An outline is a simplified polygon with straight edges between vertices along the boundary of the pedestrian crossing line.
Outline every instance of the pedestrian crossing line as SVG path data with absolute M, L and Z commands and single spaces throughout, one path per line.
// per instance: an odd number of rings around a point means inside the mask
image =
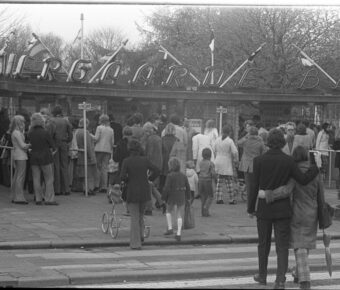
M 63 259 L 67 258 L 74 259 L 81 259 L 104 258 L 133 257 L 141 257 L 145 256 L 149 257 L 158 256 L 173 256 L 174 254 L 172 250 L 166 249 L 144 249 L 138 252 L 129 250 L 127 251 L 115 251 L 113 254 L 112 252 L 94 253 L 73 252 L 65 253 L 56 252 L 51 253 L 49 252 L 33 253 L 15 254 L 19 258 L 26 258 L 39 257 L 47 259 Z M 177 256 L 186 255 L 197 255 L 208 254 L 251 253 L 257 253 L 257 246 L 254 244 L 253 246 L 233 247 L 228 246 L 212 247 L 199 247 L 191 249 L 185 248 L 174 248 Z M 340 243 L 331 243 L 330 250 L 340 249 Z M 314 251 L 322 249 L 324 247 L 320 241 L 316 250 L 312 250 Z
M 249 288 L 255 288 L 255 285 L 259 285 L 253 280 L 252 276 L 249 277 L 218 278 L 197 279 L 179 280 L 160 281 L 152 282 L 143 282 L 141 281 L 137 283 L 133 282 L 131 283 L 127 282 L 123 283 L 99 284 L 86 285 L 82 285 L 74 288 L 124 288 L 133 289 L 137 288 L 152 289 L 160 288 L 164 289 L 169 288 L 184 288 L 201 287 L 234 286 L 244 286 L 241 288 L 246 288 L 246 284 Z M 332 278 L 329 278 L 329 274 L 317 272 L 319 273 L 312 273 L 312 285 L 313 289 L 339 289 L 340 284 L 330 285 L 333 279 L 340 279 L 340 272 L 334 272 Z M 286 289 L 297 289 L 299 284 L 294 284 L 288 280 L 287 282 Z M 267 280 L 267 284 L 274 283 L 275 279 L 275 275 L 268 275 Z M 323 285 L 313 286 L 313 281 L 317 280 L 318 283 L 322 282 L 328 285 Z
M 120 267 L 129 268 L 133 268 L 137 267 L 140 268 L 159 269 L 163 268 L 174 269 L 178 269 L 199 268 L 203 266 L 211 267 L 216 265 L 221 266 L 226 270 L 228 266 L 231 266 L 231 270 L 236 264 L 239 268 L 243 265 L 257 265 L 258 259 L 257 257 L 249 258 L 243 257 L 241 258 L 201 259 L 199 260 L 196 259 L 180 260 L 152 261 L 147 261 L 139 262 L 136 259 L 132 260 L 121 260 L 117 262 L 113 263 L 104 263 L 75 264 L 57 265 L 41 266 L 42 269 L 57 270 L 93 268 L 109 268 L 116 269 Z M 319 255 L 309 255 L 310 266 L 317 263 L 324 263 L 325 257 L 323 253 Z M 268 260 L 268 265 L 275 268 L 276 262 L 276 256 L 270 256 Z M 294 256 L 289 256 L 289 264 L 295 264 L 295 260 Z M 340 252 L 332 255 L 333 260 L 340 258 Z M 173 253 L 173 257 L 178 255 Z
M 64 270 L 69 269 L 67 270 L 76 269 L 96 269 L 100 268 L 121 269 L 138 269 L 149 268 L 149 266 L 142 262 L 134 261 L 129 261 L 126 263 L 112 263 L 104 264 L 100 263 L 96 264 L 82 264 L 62 265 L 42 266 L 41 269 L 48 270 Z
M 115 253 L 103 252 L 98 253 L 76 252 L 66 252 L 68 253 L 59 252 L 57 253 L 41 253 L 21 254 L 17 254 L 15 255 L 19 258 L 33 258 L 37 257 L 47 259 L 94 259 L 98 258 L 102 259 L 109 258 L 121 258 L 121 255 Z

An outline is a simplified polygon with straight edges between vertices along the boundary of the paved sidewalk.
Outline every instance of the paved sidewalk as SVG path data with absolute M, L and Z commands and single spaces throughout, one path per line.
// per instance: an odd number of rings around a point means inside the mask
M 60 206 L 37 206 L 33 201 L 33 195 L 26 194 L 29 205 L 22 205 L 10 203 L 9 194 L 9 188 L 0 186 L 0 249 L 59 248 L 89 246 L 129 246 L 129 218 L 123 215 L 123 205 L 118 205 L 118 214 L 123 218 L 118 237 L 114 239 L 108 234 L 104 234 L 101 229 L 101 218 L 104 211 L 111 211 L 111 206 L 108 202 L 105 194 L 100 193 L 95 196 L 86 197 L 77 191 L 69 196 L 59 196 L 55 197 Z M 200 200 L 194 200 L 196 228 L 182 231 L 182 244 L 241 243 L 257 242 L 256 218 L 250 219 L 246 213 L 246 203 L 239 198 L 237 205 L 221 204 L 213 203 L 211 207 L 211 217 L 206 218 L 200 217 Z M 153 209 L 153 216 L 146 216 L 147 222 L 151 227 L 151 234 L 144 244 L 170 244 L 175 243 L 174 237 L 163 236 L 166 226 L 166 220 L 161 210 Z M 335 189 L 326 189 L 326 200 L 333 206 L 339 204 Z M 335 239 L 340 239 L 340 222 L 336 219 L 331 228 L 326 231 Z M 323 232 L 319 231 L 320 238 Z

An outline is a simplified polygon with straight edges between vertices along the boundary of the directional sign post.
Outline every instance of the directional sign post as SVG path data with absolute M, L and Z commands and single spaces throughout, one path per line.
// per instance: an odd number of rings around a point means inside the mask
M 87 130 L 86 125 L 86 112 L 87 110 L 91 110 L 91 104 L 89 103 L 84 102 L 80 104 L 78 104 L 78 109 L 83 110 L 83 117 L 84 143 L 84 153 L 85 179 L 85 196 L 88 197 L 88 186 L 87 182 L 88 178 L 87 165 L 87 147 L 86 130 Z
M 219 133 L 221 137 L 222 134 L 222 121 L 223 113 L 227 113 L 227 108 L 222 107 L 224 106 L 219 106 L 216 110 L 217 113 L 219 113 Z

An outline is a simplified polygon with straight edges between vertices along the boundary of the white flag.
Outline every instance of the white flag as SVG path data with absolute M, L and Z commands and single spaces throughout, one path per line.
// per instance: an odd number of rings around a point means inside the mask
M 214 42 L 215 42 L 213 30 L 211 30 L 211 32 L 209 46 L 212 52 L 214 51 Z
M 313 66 L 313 62 L 312 64 L 309 60 L 305 58 L 301 58 L 302 65 L 305 66 L 309 66 L 309 67 Z

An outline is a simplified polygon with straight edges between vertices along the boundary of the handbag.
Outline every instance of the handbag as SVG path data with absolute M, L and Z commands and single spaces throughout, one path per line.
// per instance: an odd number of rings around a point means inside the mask
M 318 202 L 318 213 L 319 229 L 325 229 L 329 228 L 332 224 L 334 213 L 335 210 L 326 202 L 324 202 L 324 203 L 320 205 Z
M 327 202 L 325 202 L 323 185 L 321 181 L 319 183 L 319 189 L 317 195 L 317 203 L 318 207 L 317 209 L 318 213 L 318 217 L 319 229 L 326 229 L 332 225 L 332 221 L 334 216 L 335 210 L 334 208 L 330 206 Z
M 184 223 L 183 228 L 186 229 L 191 229 L 195 227 L 194 212 L 193 208 L 191 205 L 190 201 L 186 200 L 185 204 L 184 219 Z

